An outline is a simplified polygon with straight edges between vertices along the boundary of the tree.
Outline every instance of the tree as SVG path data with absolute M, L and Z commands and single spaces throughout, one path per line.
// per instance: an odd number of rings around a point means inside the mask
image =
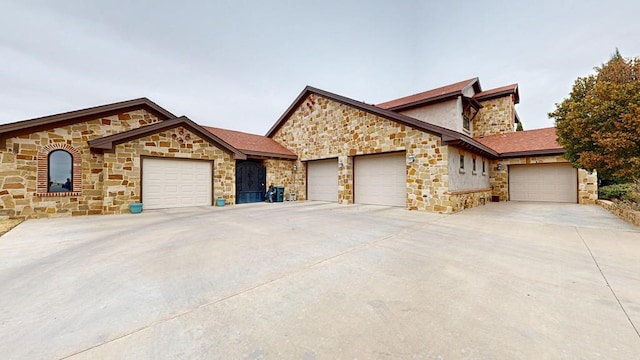
M 524 130 L 521 122 L 518 122 L 516 127 L 516 131 L 522 131 Z
M 568 98 L 557 104 L 554 112 L 549 113 L 549 117 L 555 119 L 558 141 L 564 148 L 566 158 L 576 166 L 590 170 L 597 170 L 600 178 L 609 182 L 622 182 L 640 179 L 640 58 L 624 59 L 617 49 L 610 60 L 595 69 L 595 73 L 584 77 L 579 77 L 575 82 Z

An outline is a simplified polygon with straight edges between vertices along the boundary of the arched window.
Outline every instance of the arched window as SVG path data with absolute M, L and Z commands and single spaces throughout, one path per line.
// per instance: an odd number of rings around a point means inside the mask
M 64 150 L 56 150 L 50 152 L 48 158 L 48 192 L 69 192 L 73 191 L 73 159 L 71 154 Z

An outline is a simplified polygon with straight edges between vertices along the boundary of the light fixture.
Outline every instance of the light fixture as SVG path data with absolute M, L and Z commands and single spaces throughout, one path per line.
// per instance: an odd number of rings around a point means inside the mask
M 338 167 L 343 167 L 344 165 L 342 161 L 339 161 L 338 163 Z
M 497 169 L 498 171 L 502 171 L 503 167 L 503 164 L 502 163 L 498 163 L 497 165 Z
M 409 163 L 413 163 L 415 160 L 415 156 L 412 154 L 411 153 L 408 157 L 408 161 Z
M 293 171 L 296 171 L 297 170 L 297 166 L 295 163 L 293 166 Z

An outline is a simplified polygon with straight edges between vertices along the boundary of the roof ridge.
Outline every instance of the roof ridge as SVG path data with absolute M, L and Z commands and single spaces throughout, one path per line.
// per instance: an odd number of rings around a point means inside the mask
M 481 86 L 478 77 L 468 79 L 430 89 L 376 104 L 376 106 L 386 109 L 393 110 L 399 110 L 424 104 L 437 101 L 446 100 L 453 96 L 458 96 L 462 94 L 462 92 L 470 86 L 477 87 L 476 92 L 482 92 Z
M 39 117 L 17 121 L 6 124 L 0 125 L 0 134 L 18 131 L 35 127 L 52 125 L 59 122 L 72 120 L 103 113 L 107 113 L 136 106 L 146 106 L 150 108 L 167 119 L 177 118 L 176 116 L 167 110 L 145 97 L 133 99 L 75 110 Z

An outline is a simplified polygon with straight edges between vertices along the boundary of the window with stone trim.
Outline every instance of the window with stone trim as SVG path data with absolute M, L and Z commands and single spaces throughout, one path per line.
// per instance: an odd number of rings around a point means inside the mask
M 476 158 L 473 158 L 472 161 L 472 173 L 475 175 L 477 173 Z
M 465 157 L 464 155 L 460 155 L 459 165 L 459 169 L 460 171 L 464 171 L 465 167 L 464 161 L 465 163 Z
M 81 191 L 82 168 L 81 163 L 81 156 L 79 151 L 71 145 L 56 143 L 45 146 L 39 151 L 37 161 L 37 188 L 36 193 L 40 196 L 56 196 L 79 195 Z
M 69 192 L 73 189 L 72 185 L 73 173 L 73 160 L 72 156 L 69 152 L 59 149 L 61 150 L 55 150 L 50 152 L 48 158 L 48 184 L 47 186 L 48 192 Z

